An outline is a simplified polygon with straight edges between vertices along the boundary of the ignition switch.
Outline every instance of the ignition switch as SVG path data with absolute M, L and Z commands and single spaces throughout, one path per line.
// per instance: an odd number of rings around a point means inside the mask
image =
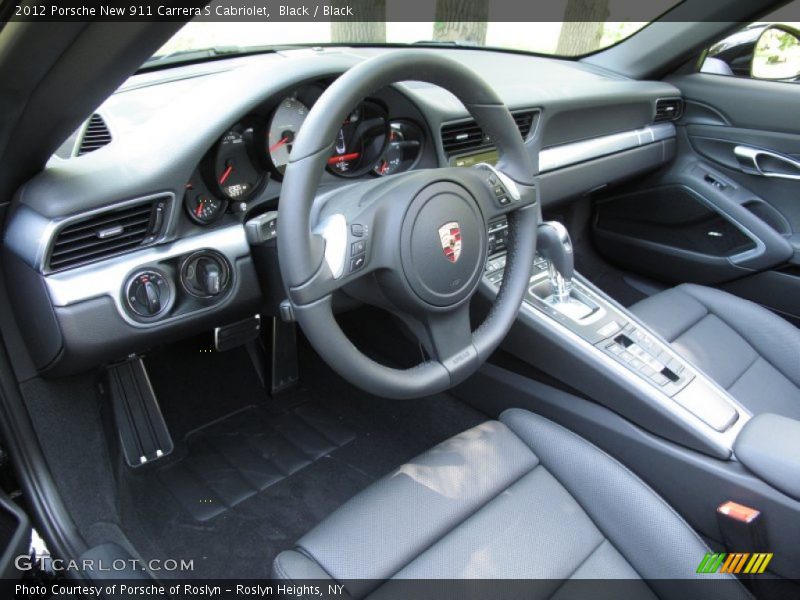
M 181 282 L 185 290 L 193 296 L 200 298 L 212 298 L 221 294 L 227 289 L 230 279 L 230 270 L 228 262 L 220 253 L 210 250 L 202 250 L 187 257 L 183 262 L 181 268 Z

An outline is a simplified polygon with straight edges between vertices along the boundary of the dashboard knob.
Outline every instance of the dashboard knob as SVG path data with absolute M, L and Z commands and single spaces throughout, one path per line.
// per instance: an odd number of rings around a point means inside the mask
M 199 284 L 209 296 L 213 296 L 221 293 L 221 272 L 220 265 L 214 259 L 200 258 L 197 263 L 197 270 L 198 274 L 197 279 Z
M 155 284 L 151 281 L 147 281 L 143 285 L 147 303 L 147 310 L 151 316 L 159 313 L 161 309 L 160 293 Z
M 149 318 L 154 317 L 162 313 L 168 305 L 171 298 L 171 289 L 166 277 L 160 272 L 153 270 L 145 270 L 135 274 L 129 279 L 125 289 L 125 297 L 128 308 L 135 314 L 141 317 Z

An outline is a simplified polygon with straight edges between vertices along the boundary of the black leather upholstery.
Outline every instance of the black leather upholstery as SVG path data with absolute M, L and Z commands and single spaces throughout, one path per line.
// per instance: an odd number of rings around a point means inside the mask
M 675 349 L 707 374 L 754 414 L 774 413 L 800 420 L 800 330 L 759 305 L 713 288 L 689 284 L 683 284 L 650 297 L 631 307 L 631 311 L 673 345 Z
M 541 579 L 543 597 L 571 597 L 571 585 L 582 579 L 648 579 L 636 584 L 636 597 L 669 597 L 676 589 L 666 580 L 692 578 L 707 549 L 704 543 L 661 498 L 621 464 L 575 434 L 550 421 L 521 409 L 510 409 L 498 421 L 488 421 L 445 442 L 395 470 L 341 507 L 297 542 L 297 549 L 279 554 L 273 566 L 276 578 L 299 580 L 327 576 L 344 584 L 352 598 L 385 597 L 393 587 L 384 584 L 386 579 Z M 720 590 L 719 598 L 749 597 L 739 584 Z M 704 597 L 713 598 L 715 588 L 708 588 Z

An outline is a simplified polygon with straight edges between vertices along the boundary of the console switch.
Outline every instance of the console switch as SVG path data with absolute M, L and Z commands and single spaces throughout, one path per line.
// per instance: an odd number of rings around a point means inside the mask
M 630 326 L 625 328 L 629 333 L 622 333 L 616 336 L 613 341 L 605 346 L 606 351 L 617 356 L 631 368 L 643 374 L 658 385 L 663 387 L 670 382 L 676 383 L 680 381 L 680 375 L 667 365 L 653 355 L 654 346 L 651 345 L 651 339 L 642 336 L 637 328 L 631 331 Z M 641 338 L 648 346 L 647 350 L 630 336 Z
M 356 257 L 350 260 L 350 267 L 349 271 L 352 272 L 356 271 L 362 268 L 365 264 L 366 260 L 366 256 L 362 254 L 362 255 Z
M 366 240 L 359 240 L 351 244 L 351 256 L 355 256 L 364 253 L 366 249 Z

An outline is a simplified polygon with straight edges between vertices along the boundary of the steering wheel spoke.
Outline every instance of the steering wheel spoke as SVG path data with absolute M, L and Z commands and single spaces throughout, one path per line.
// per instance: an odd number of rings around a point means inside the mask
M 441 312 L 433 312 L 414 317 L 406 316 L 401 317 L 423 347 L 430 358 L 442 364 L 448 371 L 452 379 L 460 379 L 459 374 L 470 372 L 478 358 L 477 352 L 472 342 L 472 332 L 468 302 L 452 310 Z
M 362 188 L 370 186 L 355 184 L 324 202 L 312 234 L 321 240 L 322 252 L 322 261 L 312 277 L 302 284 L 291 288 L 292 301 L 298 304 L 308 304 L 319 300 L 382 268 L 390 268 L 392 259 L 385 250 L 385 244 L 377 243 L 375 233 L 377 207 L 373 205 L 362 207 L 354 198 Z
M 412 330 L 430 357 L 435 360 L 442 362 L 470 347 L 472 343 L 472 333 L 469 316 L 469 305 L 465 304 L 451 311 L 425 314 L 422 318 L 415 319 L 416 325 Z

